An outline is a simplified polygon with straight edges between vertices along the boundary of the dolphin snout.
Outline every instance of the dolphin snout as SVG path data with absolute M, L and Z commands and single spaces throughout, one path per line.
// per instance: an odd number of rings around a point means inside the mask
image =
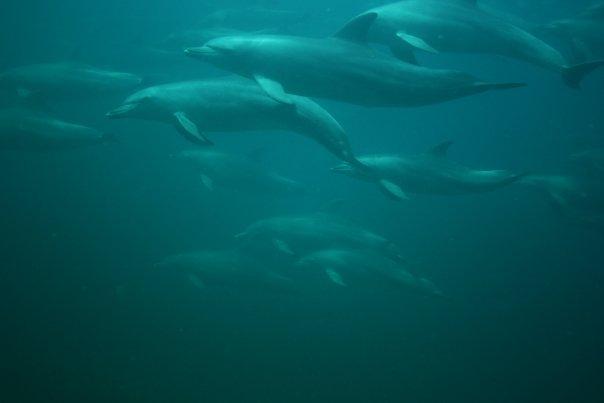
M 352 166 L 348 163 L 343 163 L 341 164 L 331 168 L 330 169 L 331 172 L 338 173 L 347 174 L 352 172 L 353 170 Z
M 186 48 L 184 51 L 185 55 L 192 57 L 202 57 L 208 55 L 210 55 L 216 53 L 215 50 L 210 47 L 211 46 L 203 45 L 205 46 L 198 47 L 194 47 Z
M 107 112 L 105 116 L 112 119 L 117 119 L 125 117 L 138 106 L 135 104 L 124 104 L 108 112 Z

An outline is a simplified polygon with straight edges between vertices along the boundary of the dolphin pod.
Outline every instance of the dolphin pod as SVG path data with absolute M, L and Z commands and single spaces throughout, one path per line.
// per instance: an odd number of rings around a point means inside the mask
M 484 92 L 490 90 L 516 88 L 525 85 L 517 83 L 487 83 L 459 71 L 430 69 L 403 62 L 387 55 L 378 53 L 367 46 L 365 40 L 368 32 L 377 17 L 377 13 L 368 13 L 352 21 L 331 38 L 319 39 L 279 35 L 257 35 L 235 36 L 214 39 L 199 47 L 189 48 L 184 51 L 189 56 L 210 63 L 218 67 L 243 76 L 253 78 L 270 97 L 283 104 L 292 104 L 292 94 L 336 100 L 364 106 L 383 107 L 408 107 L 429 105 Z
M 420 194 L 450 195 L 467 194 L 492 191 L 511 184 L 521 179 L 523 175 L 501 170 L 477 170 L 468 168 L 450 161 L 447 157 L 448 150 L 452 142 L 443 142 L 424 153 L 416 156 L 382 155 L 360 156 L 359 160 L 366 169 L 360 170 L 346 163 L 333 168 L 333 172 L 344 174 L 358 179 L 377 183 L 385 194 L 397 200 L 408 199 L 407 193 Z
M 344 131 L 338 122 L 326 111 L 316 103 L 307 98 L 294 96 L 290 98 L 292 105 L 284 105 L 265 95 L 263 91 L 251 81 L 236 79 L 225 78 L 221 79 L 172 83 L 143 89 L 127 98 L 121 106 L 109 112 L 107 116 L 114 119 L 125 118 L 137 118 L 164 122 L 172 125 L 189 140 L 200 145 L 212 145 L 212 141 L 206 136 L 205 132 L 220 132 L 274 130 L 289 130 L 299 133 L 316 141 L 337 157 L 358 166 Z
M 552 71 L 561 73 L 566 84 L 574 88 L 579 87 L 584 76 L 604 64 L 602 60 L 571 66 L 560 52 L 524 29 L 503 18 L 491 14 L 479 7 L 476 0 L 405 0 L 372 9 L 353 20 L 363 21 L 371 16 L 376 16 L 368 34 L 369 40 L 389 46 L 393 53 L 401 59 L 416 64 L 414 49 L 434 53 L 446 52 L 467 53 L 489 53 L 522 60 Z

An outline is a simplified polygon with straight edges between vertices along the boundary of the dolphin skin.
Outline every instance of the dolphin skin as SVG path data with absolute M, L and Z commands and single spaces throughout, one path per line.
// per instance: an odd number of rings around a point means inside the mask
M 180 82 L 146 88 L 128 97 L 122 105 L 107 114 L 111 118 L 135 118 L 159 121 L 171 124 L 190 141 L 200 145 L 208 145 L 212 144 L 204 132 L 224 132 L 270 130 L 288 130 L 299 133 L 316 141 L 337 157 L 352 164 L 359 165 L 352 152 L 345 132 L 336 120 L 326 111 L 313 101 L 303 97 L 291 97 L 292 105 L 285 105 L 270 98 L 251 80 L 223 78 L 211 80 Z
M 575 17 L 554 21 L 541 28 L 542 32 L 553 34 L 568 42 L 570 45 L 574 59 L 578 62 L 583 62 L 591 60 L 604 58 L 604 3 L 599 3 L 583 11 Z
M 104 70 L 91 66 L 82 64 L 65 62 L 61 63 L 36 64 L 19 67 L 0 73 L 0 88 L 16 91 L 21 98 L 35 97 L 44 100 L 76 100 L 114 93 L 119 93 L 131 91 L 141 84 L 142 80 L 139 76 L 128 73 Z
M 415 62 L 414 50 L 421 50 L 433 53 L 445 52 L 466 53 L 483 53 L 494 54 L 524 61 L 561 74 L 566 84 L 574 88 L 578 88 L 584 76 L 604 64 L 603 60 L 570 66 L 561 53 L 554 48 L 524 29 L 515 25 L 507 19 L 496 16 L 480 8 L 475 0 L 405 0 L 372 9 L 356 18 L 361 21 L 369 15 L 378 15 L 367 36 L 369 40 L 389 46 L 393 53 L 402 60 Z
M 396 261 L 405 262 L 402 253 L 395 244 L 383 237 L 335 215 L 324 213 L 272 217 L 255 222 L 237 237 L 244 245 L 256 249 L 270 248 L 290 257 L 301 256 L 322 249 L 337 248 L 366 249 L 373 250 Z
M 225 37 L 211 40 L 203 46 L 184 50 L 187 55 L 232 72 L 255 79 L 267 94 L 277 101 L 286 104 L 291 104 L 291 94 L 331 99 L 365 106 L 382 107 L 409 107 L 433 104 L 495 89 L 514 88 L 525 85 L 514 83 L 495 84 L 483 82 L 467 74 L 458 71 L 430 69 L 403 62 L 385 54 L 381 54 L 366 46 L 365 36 L 378 14 L 368 13 L 347 25 L 333 37 L 324 39 L 274 35 L 254 35 Z
M 407 193 L 418 194 L 449 195 L 455 195 L 477 193 L 492 191 L 518 181 L 523 175 L 501 170 L 479 170 L 471 169 L 450 161 L 447 157 L 447 152 L 452 142 L 445 142 L 436 146 L 425 153 L 413 156 L 383 155 L 359 156 L 359 161 L 367 168 L 363 172 L 345 163 L 332 169 L 333 172 L 344 174 L 358 179 L 377 183 L 383 192 L 392 198 L 399 200 L 408 198 Z M 368 170 L 372 175 L 365 175 Z
M 311 253 L 301 258 L 296 264 L 300 268 L 317 269 L 323 271 L 325 279 L 338 286 L 346 287 L 351 286 L 364 286 L 373 279 L 401 288 L 414 290 L 433 295 L 442 295 L 441 291 L 429 280 L 416 276 L 405 269 L 403 265 L 371 250 L 335 249 L 327 249 Z
M 199 172 L 202 183 L 210 192 L 216 186 L 258 194 L 281 195 L 298 195 L 304 193 L 305 187 L 300 183 L 263 168 L 260 164 L 244 157 L 206 149 L 182 151 L 180 158 L 188 162 Z
M 113 141 L 113 136 L 102 133 L 95 129 L 78 124 L 63 121 L 43 113 L 24 109 L 5 109 L 0 111 L 0 149 L 27 150 L 67 149 L 84 147 Z

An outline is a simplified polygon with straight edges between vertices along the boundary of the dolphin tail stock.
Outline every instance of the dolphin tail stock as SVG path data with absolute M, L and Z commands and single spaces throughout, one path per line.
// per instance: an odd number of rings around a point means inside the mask
M 580 89 L 582 80 L 589 74 L 598 68 L 604 66 L 604 60 L 599 60 L 575 65 L 571 66 L 566 66 L 562 68 L 562 77 L 566 85 L 574 89 Z

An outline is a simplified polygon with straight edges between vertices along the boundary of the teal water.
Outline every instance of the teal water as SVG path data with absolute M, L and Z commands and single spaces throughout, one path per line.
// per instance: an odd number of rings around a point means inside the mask
M 0 310 L 2 350 L 0 402 L 442 402 L 601 402 L 604 349 L 603 295 L 604 187 L 602 166 L 568 162 L 572 154 L 604 147 L 603 70 L 587 76 L 580 91 L 567 88 L 557 74 L 520 61 L 489 55 L 416 53 L 423 66 L 458 69 L 489 81 L 528 83 L 527 88 L 491 92 L 420 108 L 367 108 L 332 100 L 316 99 L 345 129 L 355 154 L 419 154 L 444 141 L 453 140 L 449 160 L 474 168 L 507 170 L 525 175 L 569 175 L 579 183 L 562 206 L 539 187 L 517 183 L 490 192 L 458 195 L 422 195 L 409 191 L 409 200 L 391 201 L 374 185 L 330 172 L 340 162 L 314 141 L 286 131 L 208 133 L 216 149 L 305 184 L 307 193 L 281 195 L 213 180 L 213 191 L 205 187 L 199 171 L 178 158 L 180 152 L 197 148 L 168 124 L 134 119 L 110 120 L 104 116 L 133 92 L 145 86 L 224 76 L 226 72 L 178 53 L 158 52 L 159 44 L 171 34 L 209 24 L 206 17 L 216 10 L 240 9 L 231 25 L 240 30 L 318 37 L 330 36 L 352 17 L 379 4 L 367 1 L 159 1 L 4 1 L 0 7 L 0 71 L 38 63 L 71 61 L 142 76 L 142 87 L 74 99 L 22 99 L 11 89 L 0 92 L 0 106 L 33 109 L 115 135 L 117 142 L 78 149 L 41 151 L 1 149 L 2 193 L 0 200 Z M 252 247 L 237 236 L 257 220 L 288 215 L 308 215 L 320 212 L 379 234 L 398 246 L 409 273 L 435 283 L 442 296 L 397 285 L 389 276 L 352 264 L 313 270 L 295 265 L 309 252 L 304 245 L 272 235 Z M 252 261 L 219 285 L 194 273 L 196 269 L 226 271 L 222 265 L 166 269 L 157 265 L 167 257 L 193 251 L 236 249 Z M 508 2 L 491 0 L 487 4 L 537 25 L 572 16 L 592 3 L 587 1 Z M 248 278 L 247 274 L 266 270 L 288 280 L 286 288 Z M 347 243 L 320 240 L 318 249 L 349 248 Z M 547 40 L 568 56 L 568 42 L 548 36 Z M 291 12 L 276 19 L 266 10 Z M 345 284 L 338 284 L 329 273 L 336 272 Z

